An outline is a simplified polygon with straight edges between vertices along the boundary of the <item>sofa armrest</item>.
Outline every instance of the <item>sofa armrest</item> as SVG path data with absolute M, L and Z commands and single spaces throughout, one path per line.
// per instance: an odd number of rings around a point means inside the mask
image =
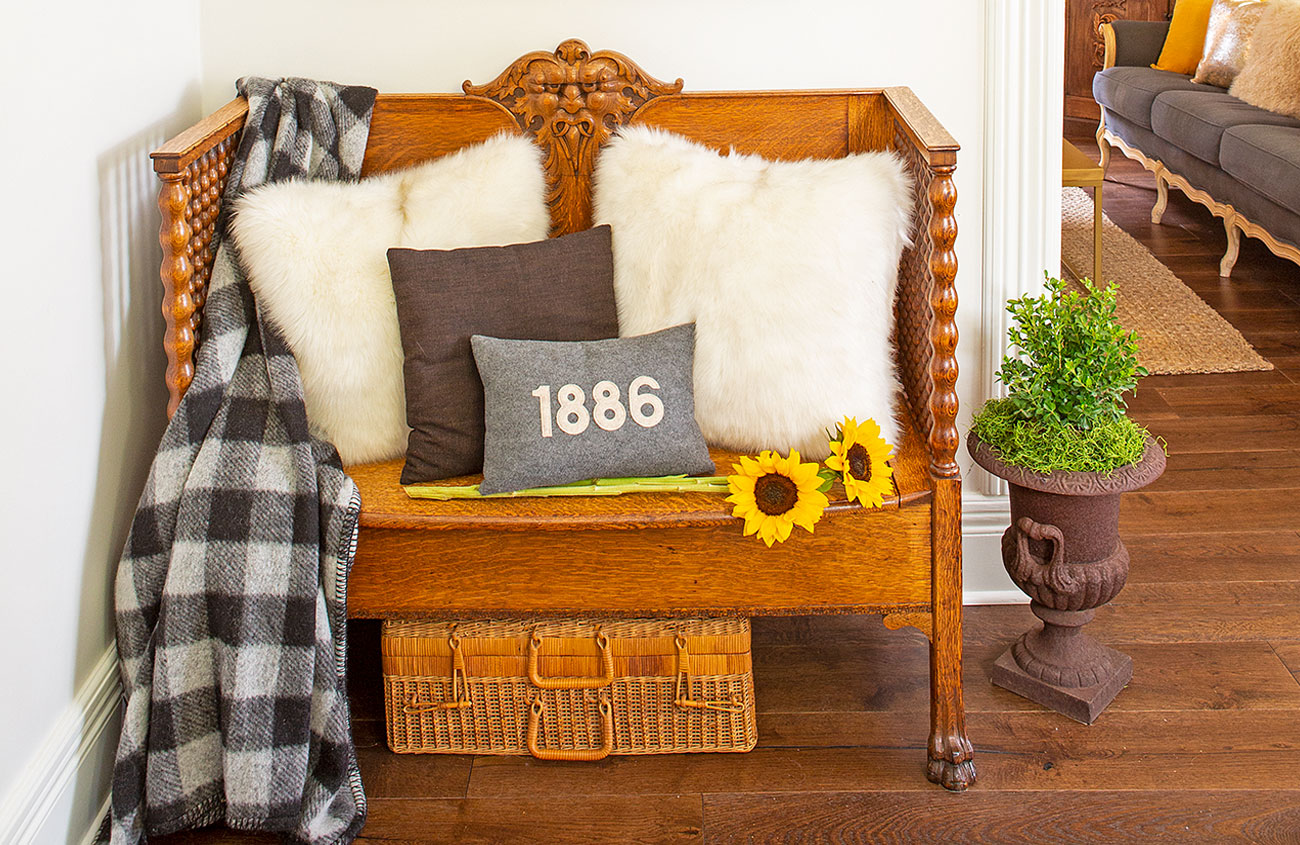
M 1102 26 L 1106 51 L 1103 68 L 1115 66 L 1150 66 L 1158 60 L 1169 28 L 1169 21 L 1128 21 L 1118 20 Z

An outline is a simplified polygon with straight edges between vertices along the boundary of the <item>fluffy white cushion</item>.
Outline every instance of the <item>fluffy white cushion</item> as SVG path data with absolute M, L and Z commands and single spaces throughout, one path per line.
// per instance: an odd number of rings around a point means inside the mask
M 297 359 L 304 386 L 307 413 L 314 434 L 335 444 L 345 465 L 401 457 L 407 445 L 402 347 L 386 253 L 389 247 L 443 249 L 534 241 L 544 238 L 550 226 L 540 149 L 525 137 L 501 135 L 453 154 L 406 170 L 382 174 L 357 183 L 289 182 L 269 184 L 247 194 L 238 202 L 231 231 L 263 316 L 280 329 Z
M 1295 0 L 1273 1 L 1264 11 L 1251 37 L 1244 67 L 1232 83 L 1228 93 L 1260 108 L 1300 119 L 1300 3 Z
M 828 455 L 827 433 L 845 416 L 876 419 L 889 443 L 898 443 L 892 408 L 896 388 L 890 341 L 898 262 L 910 228 L 911 183 L 901 163 L 892 154 L 864 153 L 840 159 L 773 162 L 754 155 L 722 154 L 678 136 L 646 127 L 624 128 L 602 151 L 595 177 L 594 209 L 597 222 L 612 224 L 616 291 L 621 334 L 634 335 L 694 321 L 697 327 L 694 375 L 697 419 L 708 442 L 743 451 L 796 449 L 814 459 Z

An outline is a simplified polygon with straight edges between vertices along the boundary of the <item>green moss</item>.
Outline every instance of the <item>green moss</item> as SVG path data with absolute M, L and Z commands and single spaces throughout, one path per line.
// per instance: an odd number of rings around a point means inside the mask
M 1006 399 L 994 399 L 986 403 L 973 419 L 973 429 L 977 436 L 998 451 L 1001 459 L 1008 464 L 1046 473 L 1055 470 L 1085 471 L 1107 473 L 1119 467 L 1136 462 L 1142 457 L 1148 432 L 1126 417 L 1097 421 L 1086 431 L 1063 425 L 1046 424 L 1018 416 L 1013 403 Z

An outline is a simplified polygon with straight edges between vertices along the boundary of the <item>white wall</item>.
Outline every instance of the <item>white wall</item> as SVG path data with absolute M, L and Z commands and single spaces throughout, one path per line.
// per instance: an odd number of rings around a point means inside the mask
M 122 544 L 165 418 L 160 331 L 156 192 L 146 153 L 199 115 L 198 0 L 134 0 L 119 3 L 73 2 L 7 4 L 0 32 L 0 91 L 7 110 L 0 139 L 0 168 L 4 307 L 0 308 L 0 537 L 4 537 L 4 589 L 0 591 L 0 794 L 0 841 L 80 841 L 105 794 L 102 776 L 117 738 L 112 724 L 82 748 L 82 728 L 103 728 L 115 699 L 116 668 L 105 653 L 112 647 L 111 583 Z

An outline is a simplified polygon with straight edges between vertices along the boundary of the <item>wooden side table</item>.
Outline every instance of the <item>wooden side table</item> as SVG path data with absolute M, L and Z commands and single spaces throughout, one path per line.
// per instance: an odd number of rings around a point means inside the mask
M 1092 280 L 1099 283 L 1101 276 L 1102 246 L 1102 189 L 1105 172 L 1101 166 L 1093 161 L 1067 140 L 1062 141 L 1062 184 L 1066 187 L 1091 187 L 1093 191 L 1094 215 L 1094 258 Z M 1080 275 L 1076 268 L 1070 268 L 1076 275 Z

